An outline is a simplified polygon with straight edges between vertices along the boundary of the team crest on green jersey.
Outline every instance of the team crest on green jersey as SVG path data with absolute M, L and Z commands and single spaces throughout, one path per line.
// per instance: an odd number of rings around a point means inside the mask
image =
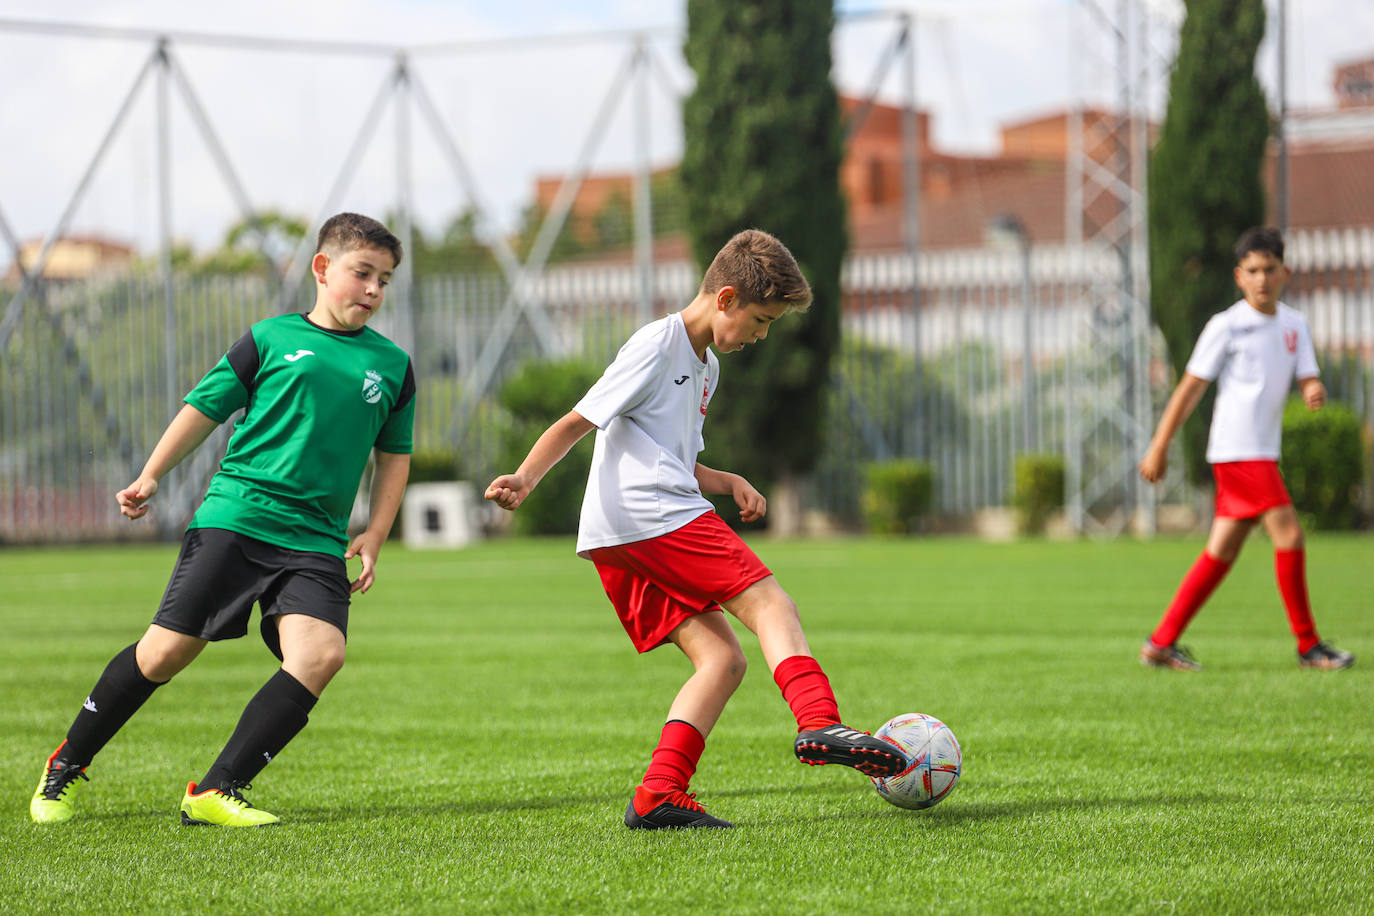
M 381 399 L 382 393 L 381 382 L 383 377 L 373 369 L 365 370 L 365 377 L 363 381 L 361 394 L 365 402 L 369 404 L 375 404 Z

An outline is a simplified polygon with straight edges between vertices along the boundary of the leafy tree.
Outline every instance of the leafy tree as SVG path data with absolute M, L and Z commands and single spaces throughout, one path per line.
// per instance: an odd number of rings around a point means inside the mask
M 414 251 L 406 254 L 411 258 L 417 276 L 422 276 L 449 273 L 496 272 L 499 268 L 490 246 L 480 238 L 477 231 L 478 213 L 468 207 L 452 218 L 437 239 L 432 239 L 417 229 L 413 234 Z
M 227 230 L 222 246 L 189 266 L 197 274 L 253 273 L 258 272 L 277 274 L 286 268 L 288 260 L 308 231 L 308 222 L 305 218 L 287 215 L 275 210 L 268 210 L 234 224 Z
M 713 399 L 708 461 L 743 473 L 759 486 L 770 485 L 786 501 L 797 484 L 797 476 L 811 470 L 821 452 L 829 364 L 840 337 L 840 267 L 846 249 L 845 206 L 837 176 L 842 156 L 842 129 L 837 96 L 830 78 L 833 11 L 831 3 L 788 0 L 687 0 L 688 30 L 684 51 L 697 81 L 683 108 L 685 145 L 681 174 L 691 249 L 702 270 L 735 232 L 755 226 L 775 234 L 792 250 L 812 287 L 815 301 L 808 314 L 787 316 L 773 327 L 765 344 L 731 356 L 722 396 Z
M 1260 170 L 1271 123 L 1263 94 L 1255 75 L 1255 54 L 1265 30 L 1264 0 L 1188 0 L 1170 83 L 1170 98 L 1159 140 L 1150 163 L 1149 190 L 1152 309 L 1166 341 L 1171 366 L 1181 376 L 1194 343 L 1209 317 L 1237 297 L 1232 278 L 1234 242 L 1244 230 L 1261 222 L 1266 208 Z M 1211 390 L 1184 429 L 1183 440 L 1191 478 L 1198 483 L 1206 479 L 1205 440 L 1211 414 Z

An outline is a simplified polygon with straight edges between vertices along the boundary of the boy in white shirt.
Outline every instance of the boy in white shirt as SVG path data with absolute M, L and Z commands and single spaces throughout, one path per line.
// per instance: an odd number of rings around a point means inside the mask
M 1328 671 L 1351 666 L 1354 654 L 1332 647 L 1318 638 L 1306 587 L 1304 539 L 1298 516 L 1278 470 L 1284 405 L 1294 377 L 1309 410 L 1321 409 L 1325 400 L 1309 330 L 1303 315 L 1278 300 L 1292 270 L 1283 263 L 1284 243 L 1277 229 L 1258 227 L 1245 231 L 1236 245 L 1235 281 L 1245 298 L 1210 319 L 1198 339 L 1183 376 L 1170 399 L 1139 468 L 1142 478 L 1153 483 L 1165 477 L 1170 439 L 1189 416 L 1213 379 L 1218 386 L 1206 457 L 1213 469 L 1216 486 L 1214 519 L 1205 549 L 1183 580 L 1159 624 L 1139 652 L 1145 665 L 1188 671 L 1202 667 L 1176 640 L 1230 569 L 1257 520 L 1263 524 L 1275 548 L 1276 578 L 1296 641 L 1300 666 Z
M 843 763 L 871 776 L 893 776 L 908 764 L 897 747 L 842 725 L 828 679 L 809 651 L 795 604 L 753 552 L 713 510 L 703 494 L 730 494 L 747 522 L 764 517 L 766 499 L 740 475 L 708 468 L 696 460 L 704 445 L 702 426 L 719 379 L 719 362 L 709 345 L 724 354 L 766 338 L 771 323 L 789 312 L 809 309 L 812 293 L 792 255 L 777 238 L 756 229 L 734 235 L 713 260 L 694 299 L 684 310 L 644 326 L 629 339 L 600 379 L 576 405 L 541 436 L 515 473 L 496 477 L 484 494 L 506 510 L 517 509 L 549 469 L 589 432 L 597 429 L 593 459 L 581 512 L 577 552 L 592 561 L 629 637 L 641 654 L 670 641 L 685 653 L 695 670 L 672 702 L 650 765 L 625 813 L 626 826 L 636 829 L 731 827 L 732 823 L 709 815 L 687 790 L 711 730 L 744 674 L 747 659 L 721 609 L 728 610 L 756 635 L 773 676 L 797 720 L 796 757 L 807 764 Z

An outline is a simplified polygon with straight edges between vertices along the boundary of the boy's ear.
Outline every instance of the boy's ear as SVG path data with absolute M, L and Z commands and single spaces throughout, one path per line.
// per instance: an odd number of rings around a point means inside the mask
M 727 285 L 719 289 L 716 294 L 716 301 L 719 310 L 727 311 L 736 298 L 737 290 L 732 286 Z
M 311 268 L 316 280 L 321 283 L 325 283 L 325 275 L 330 263 L 329 256 L 322 252 L 317 252 L 312 260 Z

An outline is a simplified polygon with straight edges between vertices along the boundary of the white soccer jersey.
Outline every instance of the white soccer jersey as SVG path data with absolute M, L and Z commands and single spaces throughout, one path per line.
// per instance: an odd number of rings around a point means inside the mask
M 1217 383 L 1217 392 L 1206 457 L 1209 463 L 1255 460 L 1277 460 L 1280 456 L 1283 409 L 1295 378 L 1316 377 L 1319 373 L 1309 328 L 1302 314 L 1279 302 L 1276 315 L 1267 315 L 1242 300 L 1210 318 L 1196 344 L 1185 370 L 1190 374 Z
M 613 362 L 573 409 L 598 428 L 590 472 L 581 511 L 577 550 L 584 558 L 594 548 L 638 541 L 675 531 L 713 508 L 701 492 L 694 471 L 698 454 L 704 447 L 703 422 L 719 376 L 719 360 L 708 347 L 704 363 L 693 350 L 681 314 L 673 314 L 640 328 L 622 347 Z

